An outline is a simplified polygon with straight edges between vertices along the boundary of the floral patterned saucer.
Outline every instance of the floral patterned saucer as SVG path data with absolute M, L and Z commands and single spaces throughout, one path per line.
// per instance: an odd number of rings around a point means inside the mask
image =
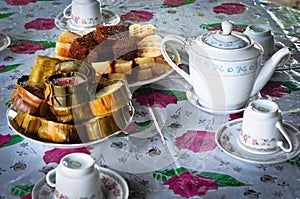
M 70 19 L 65 17 L 62 12 L 55 18 L 55 25 L 59 28 L 63 30 L 70 30 L 74 32 L 88 32 L 95 28 L 83 28 L 85 27 L 79 28 L 81 27 L 75 28 L 74 26 L 70 25 Z M 104 24 L 105 25 L 114 25 L 119 23 L 120 21 L 120 16 L 114 12 L 108 9 L 102 9 L 102 13 Z
M 194 91 L 194 90 L 191 86 L 187 89 L 186 94 L 186 96 L 190 103 L 192 104 L 201 110 L 209 113 L 218 114 L 233 114 L 241 112 L 246 108 L 246 106 L 242 108 L 234 110 L 223 110 L 211 109 L 204 107 L 198 102 L 198 98 Z
M 4 50 L 6 48 L 10 45 L 11 42 L 10 37 L 2 33 L 0 33 L 0 51 Z
M 128 186 L 126 182 L 120 175 L 115 172 L 108 169 L 97 166 L 96 167 L 99 172 L 99 176 L 101 183 L 101 187 L 103 192 L 106 199 L 127 199 L 129 195 L 129 191 Z M 55 189 L 47 185 L 45 178 L 41 178 L 35 185 L 32 192 L 32 199 L 53 199 L 54 197 L 54 193 Z
M 243 118 L 239 118 L 241 119 L 234 120 L 224 124 L 218 129 L 215 135 L 215 140 L 220 149 L 229 155 L 240 160 L 252 163 L 265 164 L 269 164 L 283 162 L 293 158 L 297 156 L 300 152 L 300 132 L 294 127 L 287 123 L 282 123 L 285 129 L 291 138 L 293 142 L 293 149 L 290 153 L 286 153 L 280 149 L 280 151 L 268 154 L 263 154 L 259 155 L 243 150 L 240 146 L 238 142 L 238 137 L 241 130 L 242 122 Z

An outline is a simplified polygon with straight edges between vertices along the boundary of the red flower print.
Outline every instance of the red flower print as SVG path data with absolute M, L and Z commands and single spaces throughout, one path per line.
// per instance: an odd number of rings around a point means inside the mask
M 188 130 L 186 133 L 179 137 L 175 138 L 175 145 L 180 149 L 188 149 L 196 153 L 199 152 L 210 151 L 217 147 L 217 145 L 215 141 L 215 135 L 213 132 L 203 131 L 196 131 Z
M 43 44 L 39 44 L 31 42 L 21 42 L 23 43 L 12 44 L 9 46 L 10 50 L 14 53 L 23 54 L 34 54 L 36 51 L 41 50 L 45 50 L 46 48 Z
M 20 198 L 22 199 L 32 199 L 32 194 L 31 193 L 26 195 L 22 197 Z
M 230 121 L 244 117 L 243 116 L 243 111 L 239 113 L 231 114 L 229 115 L 229 119 Z
M 1 65 L 0 67 L 0 71 L 3 71 L 5 69 L 5 65 Z
M 24 25 L 25 29 L 29 29 L 42 30 L 49 30 L 55 28 L 56 26 L 54 22 L 54 19 L 48 18 L 38 18 L 34 20 L 30 22 L 29 22 Z
M 36 3 L 36 0 L 5 0 L 6 3 L 10 5 L 17 6 L 26 5 L 30 3 Z
M 169 185 L 169 189 L 173 190 L 175 194 L 179 194 L 180 196 L 185 197 L 201 196 L 205 195 L 208 190 L 217 190 L 218 188 L 217 183 L 211 179 L 212 178 L 202 176 L 188 171 L 186 171 L 178 175 L 176 175 L 170 178 L 162 184 L 167 185 Z
M 221 13 L 229 15 L 240 14 L 244 12 L 246 8 L 244 7 L 246 6 L 240 3 L 222 3 L 222 4 L 213 8 L 213 10 L 216 14 L 220 14 Z
M 3 144 L 9 143 L 11 139 L 11 135 L 10 134 L 6 135 L 4 135 L 0 134 L 0 146 L 5 145 Z
M 153 17 L 154 16 L 153 12 L 138 10 L 133 10 L 125 14 L 121 15 L 121 19 L 124 21 L 141 22 L 145 22 L 150 21 Z
M 73 153 L 77 153 L 78 152 L 83 153 L 90 154 L 92 153 L 88 150 L 91 148 L 87 148 L 83 147 L 81 148 L 66 149 L 56 148 L 55 149 L 48 151 L 46 151 L 43 157 L 44 162 L 47 164 L 51 163 L 52 162 L 59 164 L 60 160 L 66 155 Z
M 171 94 L 166 94 L 158 92 L 150 92 L 152 93 L 143 94 L 135 96 L 134 97 L 139 104 L 148 107 L 167 107 L 168 104 L 176 104 L 177 102 L 177 101 L 176 97 Z
M 260 92 L 261 96 L 264 98 L 272 97 L 281 98 L 284 94 L 288 94 L 292 92 L 291 91 L 288 87 L 278 84 L 270 82 L 268 82 L 263 88 Z
M 163 5 L 166 6 L 175 6 L 173 7 L 182 5 L 186 2 L 183 0 L 164 0 L 164 1 Z

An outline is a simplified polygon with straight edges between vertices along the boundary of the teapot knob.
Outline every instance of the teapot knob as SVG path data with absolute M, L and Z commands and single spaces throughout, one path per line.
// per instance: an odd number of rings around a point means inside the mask
M 222 34 L 225 35 L 230 35 L 233 29 L 233 23 L 229 21 L 223 21 L 221 25 L 222 27 Z

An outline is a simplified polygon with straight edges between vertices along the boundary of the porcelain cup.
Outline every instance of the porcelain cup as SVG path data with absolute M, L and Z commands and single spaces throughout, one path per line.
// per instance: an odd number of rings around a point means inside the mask
M 267 154 L 277 152 L 281 150 L 285 152 L 292 152 L 292 144 L 291 139 L 285 130 L 282 124 L 282 119 L 281 112 L 278 106 L 275 102 L 269 100 L 261 99 L 252 101 L 245 110 L 244 113 L 241 132 L 240 133 L 238 142 L 241 147 L 242 148 L 249 152 L 257 154 Z
M 91 28 L 103 23 L 103 19 L 102 15 L 101 4 L 100 0 L 72 0 L 72 3 L 67 6 L 64 10 L 63 13 L 66 18 L 70 18 L 70 26 L 72 26 L 76 28 L 80 27 L 81 28 Z M 71 14 L 68 14 L 68 11 L 71 7 Z
M 248 26 L 244 32 L 245 35 L 257 42 L 263 47 L 264 52 L 264 56 L 266 59 L 270 57 L 274 52 L 275 48 L 274 37 L 269 26 L 262 24 L 252 24 Z
M 103 198 L 103 194 L 100 183 L 98 170 L 95 168 L 95 164 L 94 159 L 90 156 L 86 154 L 82 153 L 73 153 L 63 157 L 57 167 L 47 173 L 46 178 L 47 184 L 52 187 L 55 187 L 54 199 L 67 198 L 77 199 L 86 198 L 95 198 L 99 199 Z

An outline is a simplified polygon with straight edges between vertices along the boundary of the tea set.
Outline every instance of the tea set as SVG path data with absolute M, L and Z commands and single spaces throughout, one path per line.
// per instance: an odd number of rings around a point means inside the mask
M 273 34 L 268 26 L 261 24 L 255 24 L 249 25 L 243 33 L 233 31 L 234 24 L 228 20 L 221 23 L 222 30 L 212 31 L 203 34 L 196 38 L 186 38 L 176 35 L 168 35 L 164 37 L 161 46 L 162 50 L 162 54 L 171 67 L 191 85 L 187 90 L 186 94 L 189 101 L 195 106 L 203 111 L 215 114 L 231 114 L 244 111 L 243 118 L 226 123 L 219 127 L 215 136 L 215 140 L 220 148 L 231 156 L 248 162 L 265 164 L 285 161 L 299 154 L 300 150 L 300 135 L 298 130 L 292 126 L 282 121 L 281 111 L 276 103 L 270 100 L 262 99 L 258 99 L 258 93 L 271 78 L 277 66 L 290 58 L 290 52 L 288 48 L 283 46 L 281 49 L 277 50 Z M 188 59 L 189 71 L 184 70 L 174 63 L 169 57 L 165 50 L 167 42 L 175 42 L 182 46 L 182 50 L 188 54 Z
M 276 68 L 284 58 L 288 59 L 290 55 L 289 49 L 285 47 L 275 51 L 274 37 L 267 26 L 259 24 L 249 25 L 244 33 L 233 32 L 233 23 L 225 20 L 222 24 L 222 30 L 207 32 L 194 39 L 175 35 L 168 35 L 164 37 L 161 46 L 163 56 L 172 68 L 192 86 L 187 91 L 187 97 L 192 104 L 205 111 L 216 114 L 230 114 L 244 111 L 243 118 L 228 122 L 219 127 L 215 136 L 217 145 L 227 154 L 241 160 L 254 163 L 267 164 L 285 161 L 298 155 L 300 151 L 300 133 L 296 128 L 282 121 L 281 111 L 275 102 L 264 99 L 255 99 L 256 95 L 270 79 Z M 128 198 L 128 187 L 125 181 L 117 174 L 112 171 L 97 167 L 93 158 L 89 155 L 81 153 L 72 153 L 62 158 L 58 166 L 47 174 L 35 187 L 33 191 L 33 198 L 42 198 L 39 194 L 45 189 L 53 187 L 49 198 L 111 198 L 100 180 L 102 175 L 117 183 L 120 188 L 121 198 Z M 73 0 L 71 4 L 65 8 L 63 12 L 56 22 L 59 27 L 80 31 L 87 30 L 106 23 L 103 17 L 104 9 L 101 9 L 101 2 L 97 0 Z M 169 41 L 178 42 L 189 55 L 189 73 L 183 70 L 169 58 L 166 48 Z M 119 23 L 118 18 L 110 23 Z M 63 24 L 62 20 L 67 21 L 67 25 Z M 68 9 L 72 9 L 69 15 Z
M 128 186 L 125 180 L 120 175 L 113 171 L 108 169 L 97 166 L 92 156 L 84 153 L 76 152 L 64 156 L 56 168 L 48 172 L 45 178 L 42 178 L 34 187 L 32 193 L 32 198 L 37 199 L 59 199 L 63 198 L 76 199 L 84 198 L 89 199 L 121 199 L 128 198 L 129 194 Z
M 100 0 L 73 0 L 55 19 L 55 23 L 58 28 L 65 30 L 70 30 L 74 32 L 88 32 L 94 29 L 98 25 L 112 25 L 120 23 L 120 18 L 118 14 L 117 14 L 111 10 L 107 9 L 102 9 Z

